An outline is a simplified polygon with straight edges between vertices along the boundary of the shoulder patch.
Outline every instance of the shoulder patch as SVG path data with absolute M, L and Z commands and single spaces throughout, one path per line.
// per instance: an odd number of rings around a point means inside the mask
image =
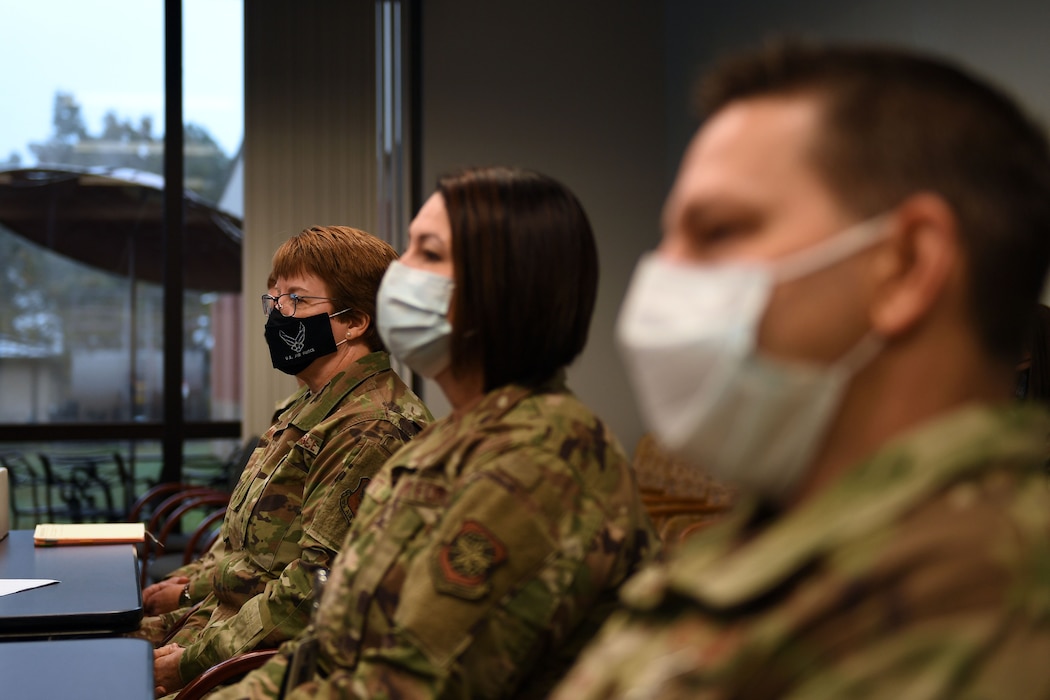
M 352 523 L 356 512 L 360 506 L 363 496 L 368 484 L 372 480 L 368 477 L 363 477 L 358 480 L 355 487 L 346 489 L 341 494 L 339 499 L 340 507 L 348 523 Z
M 434 577 L 435 587 L 439 592 L 470 600 L 478 600 L 486 596 L 490 589 L 489 579 L 492 571 L 507 559 L 507 548 L 492 532 L 476 521 L 469 520 L 464 522 L 452 540 L 442 545 L 434 560 Z

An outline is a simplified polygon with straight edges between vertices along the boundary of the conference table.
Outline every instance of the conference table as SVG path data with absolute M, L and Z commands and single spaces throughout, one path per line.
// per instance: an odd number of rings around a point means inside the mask
M 0 597 L 0 640 L 114 635 L 136 629 L 142 616 L 141 590 L 138 578 L 138 563 L 136 549 L 131 544 L 109 545 L 77 545 L 46 547 L 34 547 L 32 530 L 15 530 L 0 542 L 0 579 L 55 579 L 58 583 Z
M 0 579 L 54 579 L 60 583 L 0 596 L 0 698 L 49 698 L 72 697 L 90 700 L 146 700 L 153 697 L 152 645 L 144 640 L 125 638 L 121 634 L 136 629 L 143 614 L 136 549 L 131 544 L 34 547 L 33 532 L 16 530 L 0 541 Z
M 87 639 L 64 639 L 52 641 L 14 641 L 0 642 L 0 697 L 13 700 L 48 700 L 66 698 L 81 700 L 150 700 L 154 698 L 152 645 L 145 640 L 116 637 Z

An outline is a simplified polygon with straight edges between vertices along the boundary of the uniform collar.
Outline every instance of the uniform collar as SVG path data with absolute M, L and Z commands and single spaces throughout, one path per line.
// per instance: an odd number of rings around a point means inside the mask
M 544 393 L 557 393 L 566 391 L 564 370 L 559 370 L 549 379 L 534 387 L 517 384 L 509 384 L 492 390 L 483 396 L 480 402 L 461 417 L 458 421 L 464 425 L 475 425 L 502 419 L 508 413 L 526 398 Z
M 385 352 L 377 351 L 360 358 L 347 368 L 336 375 L 314 395 L 306 397 L 304 407 L 288 422 L 306 433 L 323 420 L 351 393 L 359 386 L 373 376 L 390 369 L 389 355 Z
M 560 371 L 547 381 L 535 387 L 512 384 L 497 388 L 484 395 L 478 404 L 458 418 L 449 416 L 432 424 L 398 453 L 376 477 L 375 481 L 382 483 L 384 487 L 371 486 L 370 493 L 378 500 L 385 500 L 383 489 L 392 487 L 406 472 L 443 472 L 447 475 L 459 474 L 465 460 L 472 459 L 472 444 L 492 437 L 491 426 L 500 423 L 504 417 L 524 401 L 539 394 L 567 393 L 564 372 Z

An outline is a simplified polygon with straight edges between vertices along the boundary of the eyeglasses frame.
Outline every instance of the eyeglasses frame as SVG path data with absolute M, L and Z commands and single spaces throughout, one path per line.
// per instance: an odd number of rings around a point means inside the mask
M 306 295 L 302 295 L 292 292 L 278 294 L 276 297 L 267 293 L 261 295 L 264 316 L 268 318 L 272 310 L 276 308 L 281 314 L 287 318 L 293 318 L 297 312 L 297 308 L 299 301 L 306 300 L 319 300 L 336 301 L 336 299 L 328 297 Z M 280 300 L 284 296 L 289 296 L 292 303 L 292 313 L 288 315 L 284 315 Z

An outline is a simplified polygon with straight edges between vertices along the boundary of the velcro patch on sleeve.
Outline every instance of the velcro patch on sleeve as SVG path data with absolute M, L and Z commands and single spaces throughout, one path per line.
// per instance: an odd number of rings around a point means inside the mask
M 439 548 L 434 559 L 434 584 L 439 592 L 470 600 L 484 599 L 491 587 L 489 581 L 492 572 L 507 559 L 507 548 L 492 532 L 476 521 L 470 520 L 464 522 L 454 537 Z
M 352 523 L 355 515 L 359 508 L 367 486 L 371 480 L 369 477 L 364 477 L 357 480 L 356 486 L 343 491 L 340 498 L 340 507 L 348 523 Z

